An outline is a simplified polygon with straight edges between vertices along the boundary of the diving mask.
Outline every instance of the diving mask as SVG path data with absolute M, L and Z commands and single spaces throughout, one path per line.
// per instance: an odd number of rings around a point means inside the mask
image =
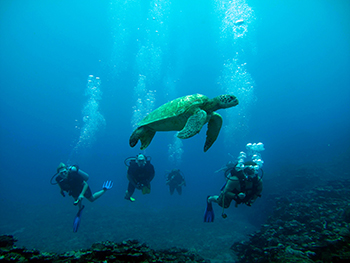
M 137 163 L 139 167 L 141 167 L 145 166 L 146 162 L 146 159 L 144 155 L 143 154 L 139 154 L 136 159 L 136 163 Z

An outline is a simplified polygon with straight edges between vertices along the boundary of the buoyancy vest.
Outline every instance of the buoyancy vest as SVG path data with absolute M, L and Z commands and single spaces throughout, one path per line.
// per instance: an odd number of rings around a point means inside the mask
M 257 193 L 260 179 L 257 175 L 252 178 L 247 178 L 242 171 L 237 171 L 233 168 L 230 173 L 231 173 L 231 176 L 234 176 L 238 178 L 240 185 L 240 192 L 236 188 L 232 191 L 235 195 L 234 199 L 236 203 L 236 206 L 241 203 L 245 203 L 249 206 L 249 202 L 253 196 Z M 242 199 L 238 197 L 238 193 L 244 193 L 246 197 Z M 247 181 L 252 183 L 252 187 L 247 189 L 246 186 Z

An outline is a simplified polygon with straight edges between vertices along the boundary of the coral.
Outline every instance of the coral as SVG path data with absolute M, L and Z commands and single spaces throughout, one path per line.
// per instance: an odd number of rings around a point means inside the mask
M 12 247 L 17 240 L 11 235 L 3 235 L 1 236 L 0 237 L 0 248 L 3 248 Z
M 167 249 L 156 251 L 150 248 L 146 244 L 142 244 L 135 240 L 124 241 L 120 243 L 116 243 L 109 241 L 94 243 L 90 249 L 84 250 L 67 252 L 63 254 L 49 253 L 42 253 L 36 250 L 27 250 L 24 248 L 18 248 L 13 245 L 17 241 L 11 236 L 0 236 L 0 240 L 5 240 L 6 242 L 1 242 L 0 253 L 0 260 L 4 262 L 42 262 L 46 261 L 49 262 L 136 262 L 175 262 L 194 262 L 209 263 L 210 261 L 204 259 L 198 255 L 191 252 L 185 249 L 175 248 Z
M 349 205 L 344 209 L 343 214 L 343 220 L 348 223 L 350 223 L 350 205 Z
M 290 192 L 287 196 L 280 197 L 276 197 L 276 205 L 273 213 L 259 231 L 250 235 L 250 240 L 235 243 L 231 248 L 236 252 L 240 262 L 338 262 L 350 259 L 350 234 L 346 211 L 349 209 L 350 197 L 348 190 L 350 186 L 350 180 L 345 180 L 331 181 L 322 186 L 316 186 L 311 189 L 301 189 Z

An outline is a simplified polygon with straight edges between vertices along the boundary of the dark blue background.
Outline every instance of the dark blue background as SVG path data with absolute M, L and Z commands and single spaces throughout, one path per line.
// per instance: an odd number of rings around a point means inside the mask
M 283 166 L 306 165 L 324 165 L 344 159 L 349 156 L 350 128 L 349 116 L 350 82 L 350 1 L 258 1 L 252 0 L 246 2 L 254 11 L 255 20 L 249 25 L 246 40 L 239 43 L 244 47 L 237 48 L 233 39 L 220 46 L 220 19 L 214 9 L 214 1 L 180 1 L 166 2 L 166 24 L 156 35 L 151 32 L 156 27 L 148 13 L 154 7 L 147 1 L 131 1 L 124 4 L 107 1 L 5 1 L 0 3 L 0 148 L 0 202 L 8 215 L 2 224 L 2 232 L 7 233 L 27 224 L 26 214 L 20 212 L 23 207 L 46 215 L 44 222 L 53 221 L 48 216 L 55 211 L 72 221 L 75 210 L 68 198 L 62 200 L 57 186 L 50 186 L 49 181 L 60 161 L 66 162 L 79 136 L 76 124 L 82 126 L 82 110 L 88 98 L 84 95 L 88 75 L 92 74 L 101 78 L 102 98 L 99 102 L 99 108 L 106 121 L 106 126 L 96 133 L 96 140 L 91 147 L 82 148 L 71 160 L 91 175 L 89 183 L 93 191 L 97 191 L 105 180 L 114 180 L 114 188 L 89 208 L 102 206 L 106 218 L 109 209 L 117 208 L 117 213 L 137 212 L 142 207 L 157 209 L 168 208 L 198 210 L 200 225 L 206 195 L 218 193 L 224 179 L 213 172 L 230 160 L 229 153 L 235 156 L 250 142 L 263 142 L 267 150 L 262 153 L 266 179 L 274 178 Z M 254 95 L 258 100 L 243 113 L 250 117 L 245 135 L 238 134 L 231 146 L 225 143 L 223 130 L 210 150 L 204 154 L 205 127 L 198 136 L 183 141 L 183 153 L 181 167 L 188 181 L 182 197 L 170 196 L 164 184 L 164 173 L 175 165 L 168 160 L 168 144 L 172 142 L 174 133 L 158 133 L 145 153 L 151 156 L 157 174 L 152 184 L 152 194 L 147 197 L 135 192 L 138 204 L 127 203 L 123 198 L 127 183 L 123 160 L 140 152 L 139 144 L 133 149 L 129 147 L 128 140 L 133 128 L 131 124 L 135 101 L 134 92 L 140 72 L 137 57 L 140 47 L 150 42 L 160 46 L 163 52 L 159 55 L 162 62 L 157 79 L 146 83 L 148 89 L 156 90 L 154 106 L 158 107 L 170 99 L 164 79 L 169 75 L 175 80 L 176 96 L 198 93 L 213 97 L 223 93 L 218 84 L 223 62 L 239 51 L 254 82 Z M 97 219 L 90 228 L 85 224 L 86 231 L 92 231 L 99 224 Z M 31 242 L 40 247 L 41 241 L 26 241 L 24 245 L 31 246 Z M 219 110 L 225 124 L 225 110 Z M 149 60 L 143 60 L 144 67 L 148 67 Z M 122 28 L 127 33 L 121 36 Z

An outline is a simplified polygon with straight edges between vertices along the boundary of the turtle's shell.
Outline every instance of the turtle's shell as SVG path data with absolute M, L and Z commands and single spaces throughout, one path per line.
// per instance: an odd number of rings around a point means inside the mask
M 168 125 L 171 126 L 177 123 L 176 127 L 180 121 L 182 127 L 186 122 L 188 117 L 190 117 L 193 113 L 193 109 L 197 108 L 201 106 L 205 103 L 210 99 L 204 95 L 198 94 L 192 94 L 194 95 L 189 95 L 178 98 L 167 103 L 161 106 L 149 114 L 138 124 L 139 126 L 152 125 L 159 125 L 164 126 Z M 173 127 L 167 127 L 170 129 Z

